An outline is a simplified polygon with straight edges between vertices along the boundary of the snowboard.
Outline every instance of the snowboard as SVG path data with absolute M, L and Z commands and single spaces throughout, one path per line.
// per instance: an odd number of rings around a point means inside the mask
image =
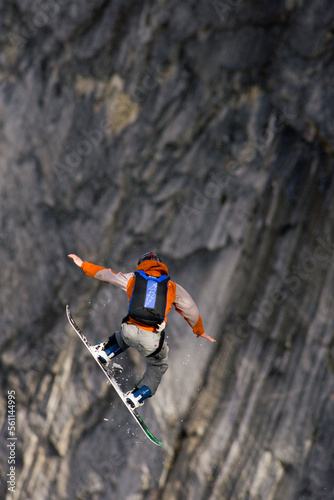
M 155 444 L 159 446 L 163 446 L 163 443 L 158 440 L 148 428 L 144 421 L 136 409 L 134 409 L 128 404 L 126 400 L 126 396 L 123 392 L 113 375 L 112 371 L 106 368 L 102 365 L 98 359 L 96 359 L 91 350 L 92 345 L 78 326 L 74 320 L 71 314 L 70 308 L 67 304 L 66 309 L 66 313 L 68 320 L 70 324 L 89 351 L 94 359 L 97 363 L 105 375 L 109 382 L 113 387 L 120 398 L 132 416 L 144 433 L 148 439 L 149 439 Z

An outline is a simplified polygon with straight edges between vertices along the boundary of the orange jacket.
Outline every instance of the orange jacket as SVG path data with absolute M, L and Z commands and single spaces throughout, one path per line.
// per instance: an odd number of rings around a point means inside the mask
M 199 311 L 194 301 L 187 291 L 175 282 L 168 280 L 167 302 L 166 307 L 165 322 L 167 322 L 167 315 L 173 304 L 176 311 L 182 315 L 191 327 L 196 335 L 202 335 L 204 332 L 202 321 Z M 93 277 L 103 282 L 110 283 L 126 291 L 129 302 L 132 295 L 135 281 L 135 276 L 134 272 L 130 273 L 116 273 L 109 268 L 102 267 L 88 262 L 83 262 L 82 268 L 86 275 Z M 168 275 L 168 269 L 166 265 L 158 261 L 146 260 L 139 265 L 136 270 L 141 270 L 150 275 L 158 277 L 164 274 Z M 133 323 L 138 325 L 143 329 L 150 331 L 154 331 L 154 327 L 144 326 L 130 318 L 127 323 Z

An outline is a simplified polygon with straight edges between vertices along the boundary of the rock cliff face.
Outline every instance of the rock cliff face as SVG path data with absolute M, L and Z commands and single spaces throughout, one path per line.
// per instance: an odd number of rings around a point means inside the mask
M 1 411 L 1 497 L 20 500 L 73 499 L 186 500 L 325 500 L 334 499 L 334 322 L 333 137 L 334 9 L 331 0 L 155 1 L 88 0 L 0 1 L 0 115 Z M 171 312 L 167 330 L 171 364 L 155 397 L 142 409 L 145 420 L 167 446 L 160 450 L 144 439 L 65 320 L 65 303 L 70 303 L 74 316 L 92 342 L 104 339 L 117 329 L 126 309 L 126 297 L 121 291 L 87 277 L 66 258 L 73 251 L 88 261 L 123 271 L 131 271 L 139 255 L 151 248 L 161 253 L 173 279 L 189 290 L 200 307 L 206 330 L 218 340 L 215 345 L 195 337 L 182 318 Z M 125 370 L 119 381 L 128 390 L 143 371 L 142 360 L 132 351 L 119 359 Z M 15 391 L 15 469 L 10 470 L 8 391 Z M 15 494 L 7 490 L 10 478 L 15 482 Z

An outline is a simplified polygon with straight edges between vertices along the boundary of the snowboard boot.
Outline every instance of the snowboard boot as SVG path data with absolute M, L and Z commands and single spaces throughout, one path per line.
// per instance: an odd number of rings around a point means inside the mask
M 112 358 L 123 352 L 121 348 L 116 344 L 111 345 L 113 346 L 108 346 L 108 342 L 104 342 L 102 343 L 98 343 L 95 345 L 91 347 L 91 351 L 95 358 L 99 360 L 102 365 L 106 367 L 109 363 Z
M 130 405 L 132 409 L 134 409 L 144 404 L 144 400 L 151 396 L 152 394 L 151 390 L 146 386 L 145 385 L 139 388 L 136 388 L 126 394 L 126 402 Z

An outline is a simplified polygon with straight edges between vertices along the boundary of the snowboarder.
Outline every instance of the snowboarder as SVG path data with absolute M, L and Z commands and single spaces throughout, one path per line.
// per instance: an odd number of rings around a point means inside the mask
M 129 307 L 127 316 L 123 319 L 121 329 L 110 336 L 108 341 L 96 344 L 93 348 L 93 353 L 106 367 L 111 359 L 124 351 L 129 347 L 133 347 L 147 359 L 147 366 L 144 376 L 134 389 L 127 394 L 127 402 L 134 408 L 141 406 L 146 398 L 154 395 L 168 366 L 168 353 L 169 349 L 165 337 L 165 327 L 167 320 L 167 315 L 173 304 L 177 312 L 181 314 L 192 328 L 196 335 L 215 343 L 214 339 L 205 333 L 198 308 L 188 292 L 179 285 L 170 280 L 167 267 L 155 253 L 147 252 L 138 260 L 136 272 L 126 273 L 116 273 L 110 269 L 86 262 L 73 253 L 68 255 L 86 274 L 103 282 L 111 283 L 127 292 Z

